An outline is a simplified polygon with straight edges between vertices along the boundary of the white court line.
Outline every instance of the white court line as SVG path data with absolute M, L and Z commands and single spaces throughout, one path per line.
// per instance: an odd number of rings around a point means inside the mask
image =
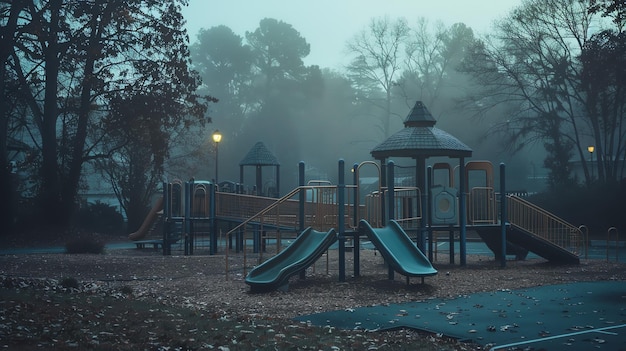
M 603 332 L 606 330 L 616 329 L 619 328 L 626 327 L 626 323 L 621 325 L 613 326 L 595 329 L 593 329 L 577 332 L 553 336 L 525 341 L 503 345 L 493 347 L 488 351 L 492 351 L 500 349 L 522 345 L 526 344 L 539 342 L 549 340 L 572 336 L 595 332 Z

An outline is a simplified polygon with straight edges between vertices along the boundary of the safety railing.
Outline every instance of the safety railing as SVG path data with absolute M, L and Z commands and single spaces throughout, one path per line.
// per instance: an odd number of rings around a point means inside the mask
M 331 185 L 318 185 L 316 186 L 300 186 L 279 199 L 272 199 L 256 197 L 245 197 L 233 194 L 219 194 L 220 199 L 217 208 L 216 215 L 222 218 L 226 217 L 244 219 L 241 223 L 228 231 L 225 235 L 226 242 L 230 243 L 234 237 L 242 244 L 240 250 L 243 256 L 243 267 L 245 276 L 248 264 L 247 255 L 250 250 L 249 243 L 261 240 L 265 242 L 269 240 L 276 240 L 276 253 L 280 252 L 281 248 L 282 232 L 288 230 L 295 232 L 300 226 L 300 202 L 299 197 L 302 193 L 304 197 L 304 222 L 301 227 L 310 227 L 319 231 L 326 231 L 332 228 L 338 228 L 338 187 Z M 346 187 L 344 229 L 348 229 L 353 221 L 352 217 L 355 213 L 350 204 L 352 200 Z M 228 279 L 229 243 L 226 247 L 226 272 Z M 259 264 L 263 261 L 263 249 L 257 246 Z M 263 233 L 263 238 L 259 238 L 258 233 Z
M 619 262 L 619 252 L 620 248 L 619 233 L 616 227 L 611 227 L 607 230 L 606 245 L 606 260 L 609 261 L 610 246 L 611 240 L 611 234 L 614 234 L 614 242 L 615 260 Z
M 525 200 L 513 195 L 506 196 L 507 202 L 507 215 L 509 223 L 536 235 L 561 247 L 575 254 L 580 255 L 586 247 L 586 243 L 581 229 L 572 225 L 555 215 Z
M 404 228 L 411 227 L 417 227 L 417 225 L 422 218 L 421 197 L 421 192 L 419 188 L 415 187 L 396 187 L 394 190 L 394 206 L 395 212 L 394 217 Z M 383 200 L 388 201 L 387 189 L 383 188 L 382 192 L 374 192 L 367 195 L 365 199 L 365 206 L 362 218 L 366 219 L 372 227 L 383 227 L 385 224 L 382 219 L 383 209 L 381 208 Z M 384 213 L 387 213 L 387 209 L 384 209 Z
M 492 187 L 475 187 L 470 190 L 467 199 L 467 210 L 468 215 L 467 219 L 469 224 L 496 224 L 498 221 L 498 211 L 496 199 L 496 193 Z

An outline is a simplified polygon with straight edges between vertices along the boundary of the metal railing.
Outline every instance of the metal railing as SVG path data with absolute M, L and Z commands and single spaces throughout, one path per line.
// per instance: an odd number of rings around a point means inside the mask
M 404 228 L 411 227 L 417 227 L 419 222 L 422 218 L 423 213 L 421 203 L 421 192 L 419 188 L 415 187 L 396 187 L 394 190 L 394 206 L 395 212 L 394 217 Z M 374 192 L 367 195 L 365 199 L 365 205 L 362 219 L 366 219 L 372 227 L 382 227 L 386 225 L 382 220 L 383 209 L 381 207 L 383 203 L 383 198 L 386 202 L 388 198 L 387 189 L 383 188 L 382 192 Z M 385 208 L 384 213 L 388 214 L 387 208 Z
M 584 236 L 580 228 L 574 226 L 555 215 L 519 197 L 512 195 L 507 195 L 507 215 L 509 223 L 536 235 L 561 247 L 579 256 L 586 247 Z
M 262 240 L 272 239 L 276 241 L 276 253 L 280 252 L 282 236 L 281 232 L 289 230 L 295 232 L 301 227 L 311 227 L 316 230 L 323 231 L 338 227 L 338 187 L 331 185 L 318 185 L 314 186 L 300 186 L 279 199 L 274 199 L 223 193 L 218 193 L 218 200 L 216 216 L 243 219 L 241 223 L 228 231 L 225 236 L 226 242 L 226 274 L 228 279 L 229 245 L 233 236 L 242 243 L 241 251 L 243 255 L 243 274 L 246 275 L 247 265 L 247 254 L 250 249 L 248 244 L 260 238 L 254 237 L 255 233 L 264 233 Z M 346 200 L 344 220 L 344 229 L 348 228 L 353 221 L 352 217 L 355 213 L 352 209 L 350 191 L 346 191 Z M 304 223 L 300 226 L 299 217 L 300 201 L 297 197 L 303 193 L 304 197 Z M 263 249 L 258 249 L 258 264 L 263 262 Z
M 475 187 L 470 190 L 467 199 L 468 223 L 473 224 L 498 224 L 498 208 L 496 198 L 496 193 L 492 187 Z

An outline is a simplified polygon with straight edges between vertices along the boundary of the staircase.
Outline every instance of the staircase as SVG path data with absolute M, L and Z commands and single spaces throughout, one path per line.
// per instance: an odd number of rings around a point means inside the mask
M 507 215 L 507 255 L 514 254 L 517 259 L 525 259 L 527 252 L 532 252 L 554 263 L 575 264 L 580 263 L 579 256 L 585 247 L 585 242 L 581 230 L 555 215 L 515 195 L 506 195 Z M 501 231 L 497 225 L 499 221 L 498 208 L 496 198 L 501 198 L 493 192 L 488 192 L 483 189 L 471 189 L 468 218 L 470 223 L 477 224 L 474 228 L 491 250 L 495 253 L 496 257 L 501 257 Z
M 521 198 L 514 195 L 507 195 L 507 218 L 509 223 L 518 230 L 522 230 L 568 251 L 573 255 L 578 256 L 581 254 L 585 246 L 583 235 L 580 229 L 551 213 Z

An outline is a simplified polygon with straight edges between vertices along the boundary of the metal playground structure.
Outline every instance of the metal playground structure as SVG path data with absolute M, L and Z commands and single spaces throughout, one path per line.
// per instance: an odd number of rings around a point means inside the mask
M 307 228 L 322 232 L 336 230 L 340 260 L 339 280 L 345 279 L 345 254 L 347 246 L 358 263 L 359 241 L 362 234 L 359 230 L 359 222 L 364 219 L 374 228 L 382 228 L 391 220 L 395 220 L 406 232 L 423 252 L 433 261 L 433 243 L 440 234 L 447 233 L 452 249 L 454 241 L 458 241 L 462 266 L 464 261 L 465 231 L 473 231 L 482 239 L 504 266 L 507 254 L 523 260 L 530 251 L 550 261 L 565 263 L 579 263 L 579 256 L 586 251 L 586 238 L 580 229 L 518 196 L 505 193 L 505 166 L 500 164 L 500 189 L 495 188 L 492 163 L 484 161 L 470 161 L 465 164 L 463 175 L 458 175 L 459 169 L 443 163 L 437 163 L 428 167 L 426 188 L 399 185 L 400 181 L 394 176 L 395 165 L 391 160 L 384 168 L 371 160 L 353 166 L 351 184 L 346 184 L 344 161 L 339 159 L 338 184 L 331 184 L 327 181 L 310 181 L 305 184 L 304 163 L 299 164 L 299 186 L 279 198 L 273 198 L 219 191 L 213 183 L 206 181 L 175 181 L 163 184 L 163 198 L 156 205 L 143 228 L 131 235 L 139 246 L 151 245 L 161 248 L 165 256 L 176 252 L 186 255 L 200 254 L 224 254 L 227 276 L 229 257 L 243 255 L 244 272 L 283 250 L 285 244 L 293 240 Z M 378 186 L 365 194 L 360 177 L 361 170 L 365 167 L 373 168 L 378 174 Z M 433 184 L 434 173 L 447 172 L 446 184 Z M 483 180 L 481 185 L 469 187 L 469 179 L 477 173 Z M 463 185 L 455 184 L 456 177 L 465 180 Z M 354 275 L 359 275 L 357 262 Z M 454 263 L 454 253 L 449 259 Z

